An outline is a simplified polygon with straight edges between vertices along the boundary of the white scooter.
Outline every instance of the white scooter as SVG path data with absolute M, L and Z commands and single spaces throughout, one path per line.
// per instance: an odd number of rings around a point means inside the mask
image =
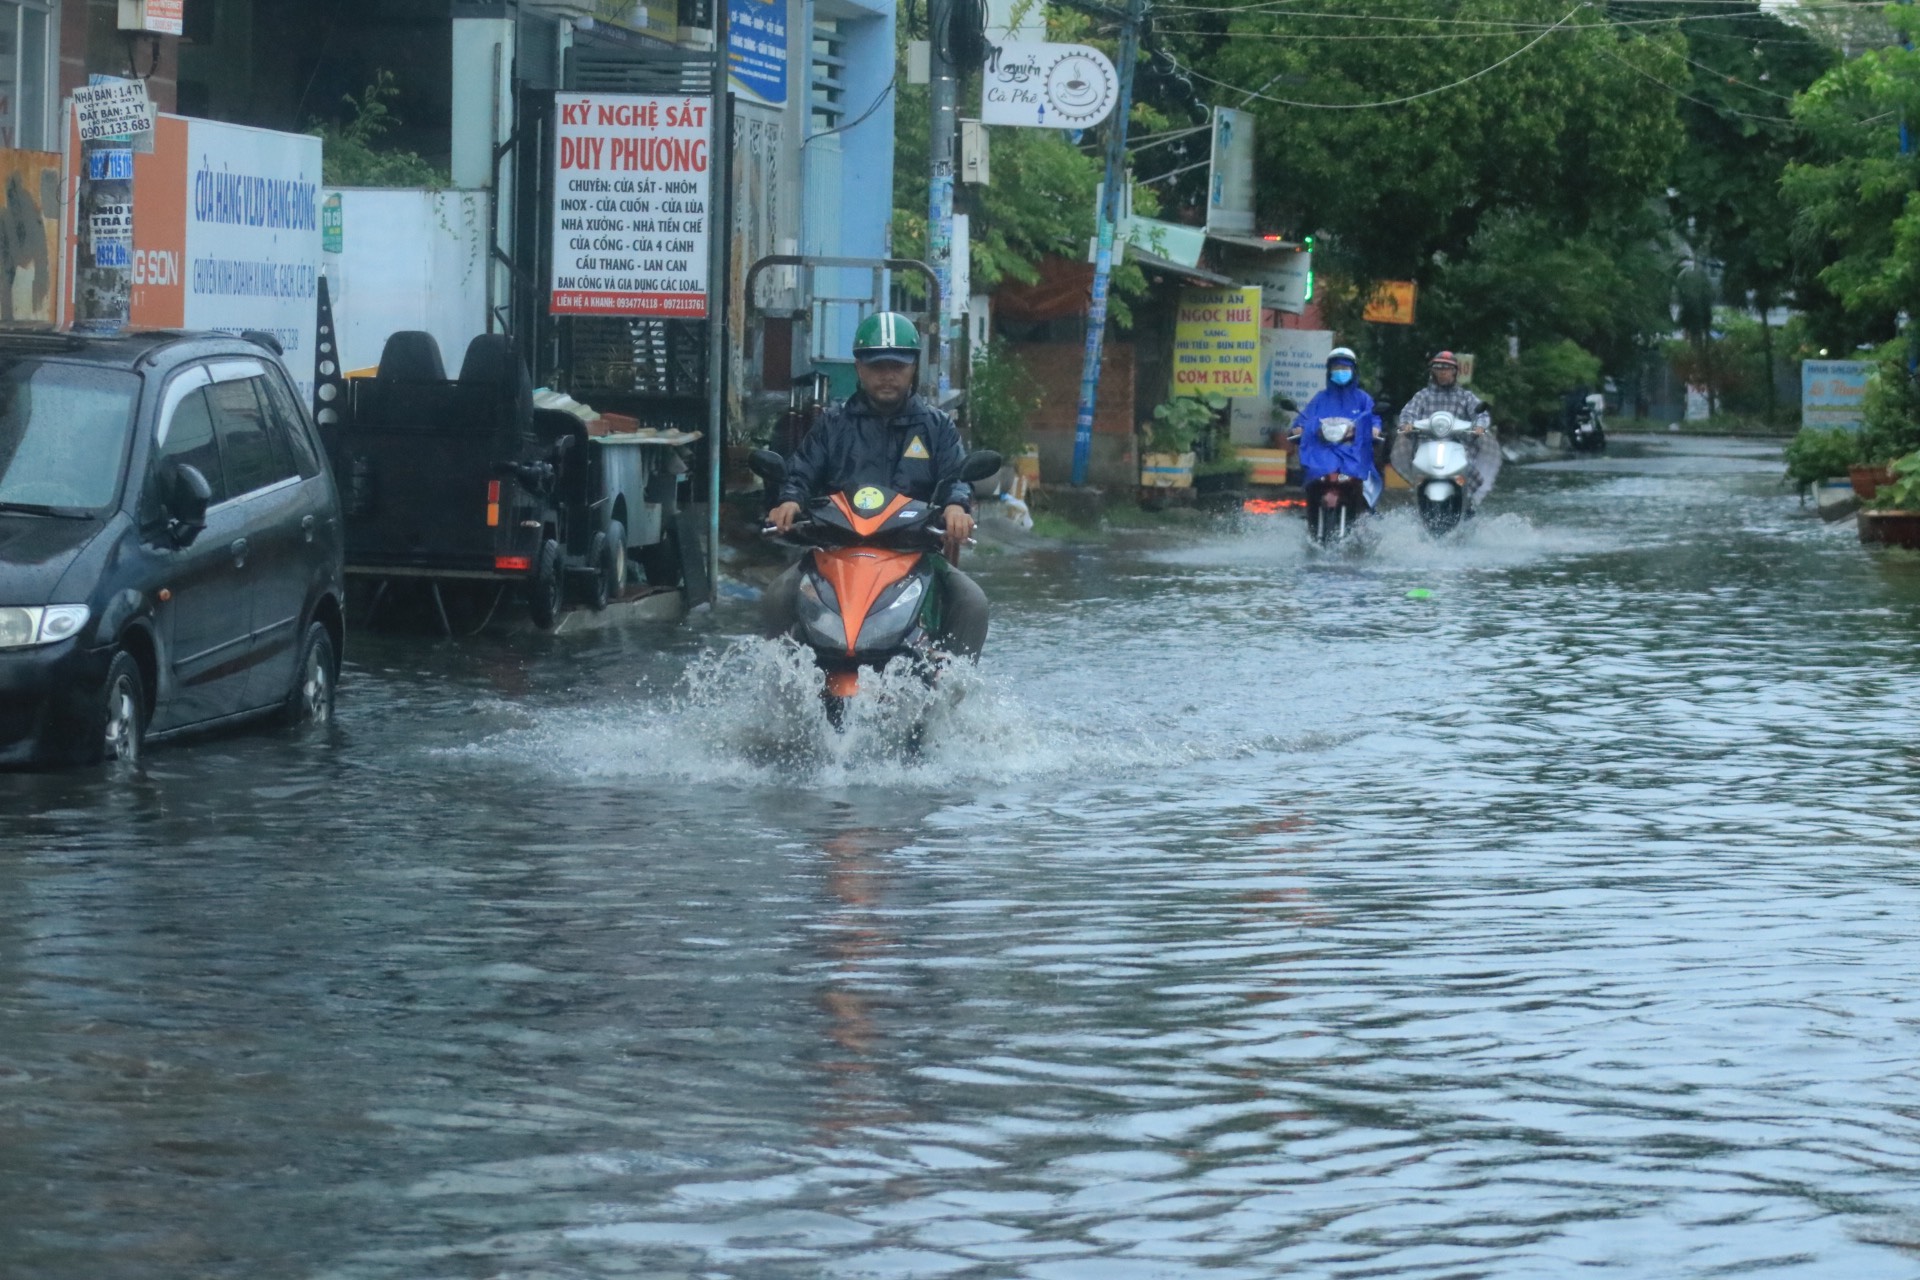
M 1479 447 L 1486 438 L 1485 430 L 1442 410 L 1411 424 L 1410 432 L 1414 442 L 1409 466 L 1399 467 L 1416 493 L 1421 520 L 1429 533 L 1446 534 L 1470 516 L 1477 502 L 1491 486 L 1490 468 L 1497 469 L 1498 450 Z

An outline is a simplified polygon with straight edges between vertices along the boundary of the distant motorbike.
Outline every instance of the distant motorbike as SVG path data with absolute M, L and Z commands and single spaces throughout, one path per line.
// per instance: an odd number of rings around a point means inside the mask
M 1574 424 L 1568 438 L 1569 447 L 1575 452 L 1600 453 L 1605 451 L 1606 441 L 1604 428 L 1599 411 L 1590 405 L 1583 405 L 1575 411 Z
M 1415 491 L 1421 522 L 1430 533 L 1448 533 L 1473 514 L 1475 506 L 1491 487 L 1492 472 L 1497 470 L 1499 453 L 1482 430 L 1443 410 L 1412 423 L 1395 450 L 1394 464 Z
M 931 656 L 939 629 L 940 593 L 933 559 L 943 551 L 944 535 L 937 510 L 929 504 L 879 486 L 864 486 L 850 493 L 836 492 L 814 500 L 781 541 L 807 548 L 798 596 L 796 638 L 809 647 L 825 677 L 821 697 L 831 724 L 842 728 L 847 704 L 858 692 L 861 668 L 880 670 L 898 658 L 914 663 L 930 681 L 938 669 Z M 957 479 L 970 482 L 990 478 L 1002 468 L 1001 455 L 991 450 L 975 450 L 963 458 Z M 749 467 L 775 491 L 785 481 L 786 465 L 780 454 L 762 448 L 750 454 Z

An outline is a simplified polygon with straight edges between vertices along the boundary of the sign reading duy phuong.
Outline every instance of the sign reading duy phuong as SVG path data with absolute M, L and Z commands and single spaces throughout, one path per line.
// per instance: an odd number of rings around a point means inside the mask
M 1261 386 L 1261 290 L 1257 288 L 1208 290 L 1182 290 L 1175 321 L 1173 395 L 1217 394 L 1228 397 L 1257 395 Z
M 706 96 L 558 93 L 550 313 L 560 315 L 703 318 L 709 314 L 711 100 Z

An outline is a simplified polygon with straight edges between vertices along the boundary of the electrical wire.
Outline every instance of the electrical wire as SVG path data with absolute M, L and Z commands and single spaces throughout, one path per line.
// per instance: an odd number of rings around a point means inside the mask
M 802 151 L 815 141 L 856 127 L 874 114 L 895 89 L 898 75 L 897 70 L 868 108 L 853 120 L 835 127 L 809 136 L 801 145 Z
M 1159 51 L 1175 68 L 1191 76 L 1232 91 L 1246 93 L 1249 99 L 1256 98 L 1281 105 L 1307 109 L 1344 110 L 1372 109 L 1400 105 L 1458 88 L 1482 77 L 1528 52 L 1565 24 L 1586 5 L 1586 0 L 1580 0 L 1555 24 L 1539 34 L 1520 48 L 1495 62 L 1467 76 L 1448 84 L 1397 98 L 1368 103 L 1315 103 L 1284 99 L 1215 79 L 1182 64 L 1170 54 Z

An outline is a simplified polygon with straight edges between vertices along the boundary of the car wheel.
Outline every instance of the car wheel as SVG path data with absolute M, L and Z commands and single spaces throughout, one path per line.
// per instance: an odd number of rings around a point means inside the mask
M 612 571 L 610 583 L 610 596 L 616 600 L 625 594 L 628 577 L 628 569 L 626 539 L 627 535 L 625 525 L 619 521 L 614 521 L 609 524 L 608 539 L 612 560 Z
M 314 621 L 309 627 L 302 646 L 294 683 L 283 706 L 282 720 L 289 725 L 324 724 L 333 719 L 338 671 L 331 635 L 323 624 Z
M 563 584 L 560 547 L 556 541 L 549 539 L 542 543 L 533 576 L 528 585 L 528 599 L 530 616 L 535 625 L 542 630 L 552 629 L 561 609 Z
M 144 681 L 138 664 L 130 652 L 123 650 L 116 653 L 110 665 L 97 714 L 96 731 L 92 738 L 92 760 L 137 764 L 142 754 L 146 724 L 146 709 Z

